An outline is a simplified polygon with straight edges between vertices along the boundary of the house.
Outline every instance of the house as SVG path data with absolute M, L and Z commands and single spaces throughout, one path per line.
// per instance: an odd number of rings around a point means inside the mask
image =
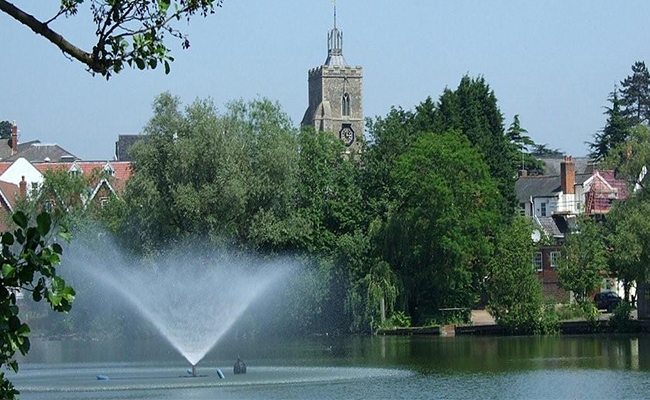
M 18 127 L 14 122 L 11 137 L 7 140 L 0 140 L 0 161 L 15 161 L 21 158 L 25 159 L 30 162 L 53 162 L 70 161 L 79 160 L 77 157 L 57 144 L 49 144 L 41 143 L 38 139 L 23 143 L 18 143 Z
M 546 244 L 540 246 L 533 259 L 533 267 L 538 273 L 540 279 L 543 283 L 543 294 L 564 302 L 569 299 L 569 294 L 560 288 L 555 271 L 560 250 L 567 232 L 575 226 L 577 217 L 584 214 L 600 219 L 609 212 L 614 202 L 627 198 L 627 190 L 625 181 L 616 178 L 613 171 L 598 169 L 584 158 L 576 160 L 572 157 L 542 160 L 546 163 L 546 171 L 550 175 L 538 176 L 527 176 L 526 171 L 521 171 L 515 186 L 519 204 L 519 213 L 532 219 L 538 229 L 533 238 Z M 613 283 L 608 282 L 606 284 L 608 290 Z M 546 239 L 541 241 L 543 235 Z
M 14 193 L 16 187 L 23 197 L 28 198 L 38 191 L 42 187 L 47 171 L 64 171 L 72 175 L 82 175 L 90 180 L 91 184 L 87 192 L 80 194 L 79 203 L 85 208 L 94 203 L 103 208 L 111 196 L 119 196 L 125 187 L 132 172 L 130 162 L 108 161 L 81 161 L 77 160 L 70 162 L 30 162 L 23 158 L 19 158 L 15 161 L 0 161 L 0 188 L 7 199 L 6 204 L 0 204 L 4 209 L 5 214 L 12 212 L 17 197 Z M 45 207 L 51 206 L 57 203 L 56 199 L 48 199 Z

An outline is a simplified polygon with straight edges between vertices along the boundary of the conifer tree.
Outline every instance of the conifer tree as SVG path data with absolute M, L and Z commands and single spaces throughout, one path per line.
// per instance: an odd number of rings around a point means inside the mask
M 638 60 L 632 67 L 633 74 L 629 76 L 621 82 L 622 87 L 621 92 L 621 96 L 622 114 L 629 122 L 632 125 L 650 121 L 650 74 L 644 62 Z
M 621 108 L 622 102 L 618 95 L 618 89 L 616 88 L 610 94 L 608 100 L 611 104 L 611 107 L 606 107 L 605 113 L 608 117 L 605 127 L 594 135 L 594 142 L 589 144 L 591 150 L 590 157 L 596 161 L 602 161 L 608 155 L 610 150 L 625 141 L 629 135 L 629 121 L 623 116 L 623 112 Z
M 506 133 L 506 135 L 512 147 L 512 162 L 515 168 L 524 170 L 533 175 L 541 175 L 543 172 L 543 167 L 542 163 L 529 153 L 529 150 L 535 146 L 535 142 L 527 135 L 528 131 L 521 126 L 519 115 L 515 115 L 514 119 Z

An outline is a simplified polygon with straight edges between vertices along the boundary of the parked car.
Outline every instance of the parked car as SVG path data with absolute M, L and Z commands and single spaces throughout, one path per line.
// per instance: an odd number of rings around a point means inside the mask
M 621 298 L 615 293 L 611 292 L 604 292 L 594 295 L 594 302 L 598 309 L 605 309 L 609 312 L 616 308 L 617 305 L 621 302 Z

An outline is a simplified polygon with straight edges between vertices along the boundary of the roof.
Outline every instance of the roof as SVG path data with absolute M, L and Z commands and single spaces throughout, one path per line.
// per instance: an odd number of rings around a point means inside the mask
M 560 237 L 564 236 L 562 232 L 558 226 L 556 220 L 552 217 L 548 216 L 546 217 L 536 217 L 535 220 L 542 229 L 546 232 L 547 236 L 552 237 Z
M 127 135 L 119 135 L 116 144 L 115 158 L 119 161 L 134 161 L 129 153 L 130 148 L 139 140 L 144 137 L 142 135 L 134 134 L 129 134 Z
M 30 142 L 30 144 L 21 148 L 20 144 L 18 153 L 5 159 L 8 161 L 13 161 L 19 158 L 24 158 L 28 161 L 33 163 L 36 162 L 44 162 L 46 161 L 59 162 L 63 160 L 67 157 L 73 160 L 77 160 L 78 158 L 57 144 L 46 144 Z
M 75 165 L 80 168 L 83 175 L 87 177 L 91 176 L 95 170 L 103 170 L 109 166 L 113 169 L 114 173 L 111 180 L 111 185 L 117 192 L 121 192 L 125 186 L 132 173 L 131 162 L 119 161 L 76 161 L 72 162 L 46 163 L 32 163 L 42 174 L 49 170 L 63 170 L 68 171 Z M 0 162 L 0 171 L 2 166 Z
M 6 139 L 0 139 L 0 160 L 5 160 L 9 159 L 12 155 L 11 142 L 11 138 Z M 32 145 L 40 143 L 39 139 L 26 142 L 18 144 L 18 153 L 32 146 Z
M 19 186 L 5 181 L 0 181 L 0 196 L 2 197 L 2 201 L 7 203 L 9 210 L 13 210 L 13 208 L 19 195 L 20 190 Z
M 520 177 L 515 184 L 515 190 L 520 203 L 528 202 L 532 197 L 555 197 L 561 190 L 561 179 L 559 175 L 552 176 L 534 176 Z M 575 185 L 581 185 L 593 175 L 591 174 L 577 173 L 575 177 Z
M 561 171 L 560 167 L 563 157 L 557 158 L 537 158 L 541 161 L 545 164 L 544 175 L 551 176 L 560 175 Z M 575 166 L 575 170 L 576 174 L 586 174 L 584 173 L 592 174 L 594 167 L 592 159 L 588 157 L 574 157 L 573 159 Z
M 515 190 L 520 203 L 527 202 L 533 197 L 552 197 L 561 191 L 561 181 L 559 176 L 530 176 L 528 177 L 520 177 L 515 184 Z

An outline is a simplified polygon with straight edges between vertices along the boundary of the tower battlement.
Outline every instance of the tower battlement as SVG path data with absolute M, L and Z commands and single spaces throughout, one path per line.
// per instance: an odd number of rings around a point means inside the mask
M 323 76 L 363 76 L 363 66 L 348 66 L 350 65 L 342 66 L 337 65 L 333 66 L 323 65 L 322 66 L 316 67 L 309 70 L 309 78 L 319 78 Z

